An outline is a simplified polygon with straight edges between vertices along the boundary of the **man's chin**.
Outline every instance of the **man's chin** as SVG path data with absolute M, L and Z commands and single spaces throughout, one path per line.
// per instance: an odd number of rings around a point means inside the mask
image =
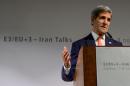
M 104 34 L 108 32 L 108 30 L 102 30 L 102 31 L 100 32 Z
M 107 33 L 109 31 L 104 31 L 106 32 L 103 31 L 98 33 L 98 34 L 102 34 L 102 35 Z

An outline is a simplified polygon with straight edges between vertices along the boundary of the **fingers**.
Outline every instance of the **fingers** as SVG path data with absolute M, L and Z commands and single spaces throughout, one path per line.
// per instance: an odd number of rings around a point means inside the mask
M 66 61 L 70 60 L 69 59 L 69 53 L 66 47 L 64 47 L 62 55 L 63 56 L 63 60 L 66 64 Z
M 65 46 L 62 53 L 62 55 L 63 61 L 65 66 L 68 67 L 70 66 L 70 54 L 67 48 Z

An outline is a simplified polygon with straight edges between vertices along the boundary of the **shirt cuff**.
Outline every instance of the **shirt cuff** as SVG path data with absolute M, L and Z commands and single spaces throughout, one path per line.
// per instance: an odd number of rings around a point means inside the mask
M 65 74 L 68 75 L 70 71 L 71 66 L 68 68 L 67 68 L 64 66 L 63 65 L 65 72 Z

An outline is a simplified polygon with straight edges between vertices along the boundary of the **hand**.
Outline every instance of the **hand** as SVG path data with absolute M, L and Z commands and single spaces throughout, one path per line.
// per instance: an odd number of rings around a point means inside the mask
M 70 60 L 71 56 L 70 58 L 70 54 L 67 48 L 65 46 L 62 52 L 62 57 L 64 64 L 64 65 L 66 68 L 70 68 L 71 63 Z

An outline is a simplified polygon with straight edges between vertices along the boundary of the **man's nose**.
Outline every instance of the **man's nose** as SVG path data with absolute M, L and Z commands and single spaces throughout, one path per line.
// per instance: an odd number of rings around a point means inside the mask
M 108 20 L 106 19 L 105 18 L 103 23 L 105 24 L 108 24 Z

